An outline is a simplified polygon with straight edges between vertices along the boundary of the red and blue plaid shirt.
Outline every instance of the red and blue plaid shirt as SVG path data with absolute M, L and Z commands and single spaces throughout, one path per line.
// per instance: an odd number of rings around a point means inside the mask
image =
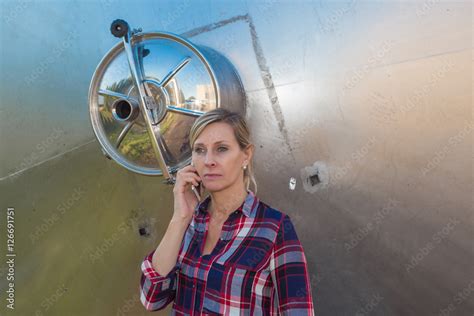
M 141 265 L 140 299 L 145 308 L 151 311 L 164 309 L 173 300 L 171 315 L 314 315 L 312 295 L 305 254 L 289 216 L 272 208 L 258 199 L 250 189 L 245 201 L 235 212 L 231 213 L 222 228 L 221 237 L 210 254 L 202 255 L 209 224 L 209 215 L 207 211 L 210 195 L 196 206 L 195 212 L 182 241 L 176 265 L 167 275 L 160 275 L 152 266 L 152 258 L 155 250 L 145 257 Z

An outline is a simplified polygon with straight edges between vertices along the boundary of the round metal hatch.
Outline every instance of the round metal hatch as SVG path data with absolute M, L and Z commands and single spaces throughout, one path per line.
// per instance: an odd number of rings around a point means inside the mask
M 229 61 L 217 52 L 207 47 L 196 46 L 175 34 L 160 32 L 139 33 L 135 32 L 125 36 L 123 42 L 117 44 L 103 57 L 93 76 L 89 91 L 89 102 L 91 122 L 94 132 L 102 147 L 105 155 L 131 171 L 146 175 L 169 175 L 191 162 L 191 149 L 189 145 L 189 131 L 196 118 L 211 110 L 221 106 L 245 115 L 245 94 L 239 77 Z

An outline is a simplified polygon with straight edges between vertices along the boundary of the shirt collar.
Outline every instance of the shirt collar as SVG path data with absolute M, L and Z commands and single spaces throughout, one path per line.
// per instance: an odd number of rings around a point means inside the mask
M 245 216 L 250 217 L 252 214 L 252 212 L 257 204 L 256 201 L 258 202 L 258 199 L 253 191 L 249 190 L 247 190 L 247 195 L 243 203 L 239 207 L 236 211 L 237 212 L 242 211 L 242 212 Z M 207 213 L 207 208 L 211 198 L 209 194 L 205 199 L 197 204 L 194 211 L 196 216 L 197 215 L 201 212 L 203 213 Z

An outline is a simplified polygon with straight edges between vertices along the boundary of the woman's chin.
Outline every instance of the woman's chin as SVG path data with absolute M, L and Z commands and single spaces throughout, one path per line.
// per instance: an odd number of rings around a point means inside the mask
M 216 192 L 221 190 L 225 187 L 222 184 L 214 183 L 211 181 L 208 182 L 210 183 L 206 183 L 204 184 L 207 191 L 210 192 Z

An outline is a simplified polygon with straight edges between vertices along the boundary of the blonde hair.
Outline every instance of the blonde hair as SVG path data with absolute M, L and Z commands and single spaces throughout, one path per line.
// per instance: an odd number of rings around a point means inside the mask
M 190 130 L 189 143 L 192 149 L 197 138 L 204 129 L 207 126 L 212 123 L 219 122 L 223 122 L 228 124 L 233 128 L 235 137 L 242 151 L 249 145 L 252 144 L 250 138 L 250 131 L 246 122 L 242 115 L 236 112 L 233 112 L 224 108 L 217 108 L 208 112 L 197 118 Z M 252 182 L 254 186 L 254 192 L 257 193 L 257 184 L 254 176 L 252 159 L 251 158 L 245 170 L 244 168 L 244 181 L 247 191 L 249 190 L 250 182 Z

